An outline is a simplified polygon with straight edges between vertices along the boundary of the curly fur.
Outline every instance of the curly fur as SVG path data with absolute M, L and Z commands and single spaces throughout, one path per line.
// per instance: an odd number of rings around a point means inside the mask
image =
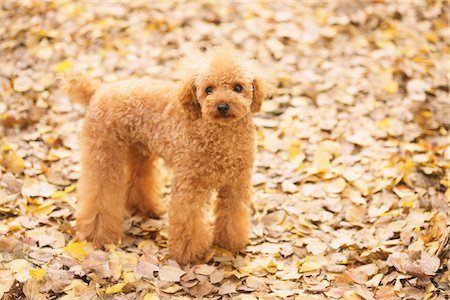
M 154 84 L 146 80 L 131 80 L 97 86 L 83 74 L 73 73 L 66 76 L 65 86 L 72 100 L 88 104 L 81 139 L 81 175 L 78 188 L 79 210 L 77 218 L 77 230 L 81 238 L 91 241 L 96 245 L 119 242 L 122 231 L 122 225 L 126 210 L 155 217 L 164 213 L 155 158 L 161 157 L 173 168 L 174 176 L 169 207 L 169 254 L 181 264 L 200 262 L 212 244 L 234 251 L 241 249 L 247 244 L 249 223 L 250 182 L 255 151 L 255 130 L 251 114 L 259 110 L 265 94 L 263 81 L 252 74 L 229 47 L 221 47 L 209 53 L 204 65 L 194 68 L 182 83 Z M 215 210 L 216 219 L 213 229 L 204 217 L 204 209 L 213 191 L 219 192 Z M 229 115 L 221 116 L 217 111 L 217 104 L 226 102 L 230 107 Z M 232 90 L 237 83 L 242 84 L 243 90 L 240 94 Z M 204 90 L 211 85 L 215 90 L 209 96 Z

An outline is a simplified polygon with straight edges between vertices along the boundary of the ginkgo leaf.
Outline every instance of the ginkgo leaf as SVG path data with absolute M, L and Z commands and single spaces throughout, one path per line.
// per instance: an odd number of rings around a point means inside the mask
M 302 273 L 316 271 L 320 270 L 323 264 L 319 259 L 312 257 L 307 257 L 303 262 L 299 262 L 299 273 Z
M 19 156 L 12 150 L 8 150 L 3 153 L 0 157 L 0 162 L 3 167 L 5 167 L 6 170 L 14 173 L 18 173 L 22 172 L 25 166 L 25 163 L 23 159 Z
M 86 250 L 85 252 L 84 247 L 88 244 L 84 241 L 82 242 L 73 242 L 68 245 L 63 249 L 70 254 L 73 258 L 78 259 L 84 259 L 87 255 Z
M 398 83 L 394 81 L 390 81 L 383 86 L 383 90 L 391 94 L 396 94 L 398 92 L 399 88 L 399 87 Z
M 106 294 L 116 294 L 122 292 L 124 287 L 125 287 L 127 283 L 125 282 L 121 282 L 106 288 L 105 293 Z
M 50 198 L 55 199 L 62 199 L 66 196 L 66 192 L 64 191 L 56 191 L 52 193 L 50 197 Z
M 148 293 L 144 296 L 143 300 L 158 300 L 161 298 L 155 293 Z
M 183 289 L 182 288 L 181 286 L 177 284 L 174 284 L 166 288 L 162 289 L 161 290 L 166 293 L 171 294 L 173 294 Z
M 61 73 L 69 69 L 73 68 L 74 64 L 74 63 L 68 60 L 65 60 L 55 65 L 54 70 L 56 72 Z
M 159 276 L 160 280 L 165 281 L 169 281 L 176 282 L 180 281 L 181 276 L 186 273 L 178 267 L 169 265 L 162 267 L 159 271 Z
M 23 259 L 16 259 L 12 261 L 11 261 L 9 265 L 9 269 L 13 272 L 14 278 L 19 282 L 24 282 L 28 280 L 31 276 L 30 271 L 29 273 L 30 268 L 30 264 L 27 260 Z
M 30 269 L 29 272 L 32 278 L 39 280 L 42 280 L 44 276 L 46 273 L 46 271 L 40 268 L 36 268 L 34 269 Z
M 305 1 L 255 1 L 208 3 L 197 1 L 148 4 L 143 2 L 41 1 L 4 1 L 1 6 L 0 119 L 0 299 L 92 299 L 96 297 L 151 300 L 160 298 L 305 299 L 445 299 L 449 280 L 448 264 L 450 183 L 449 104 L 448 57 L 448 1 L 398 3 L 394 1 L 374 0 L 360 6 L 338 2 L 323 6 Z M 133 183 L 120 180 L 123 176 L 145 187 L 141 196 L 160 194 L 161 201 L 171 203 L 174 172 L 159 159 L 153 165 L 162 183 L 154 191 L 148 179 L 155 177 L 126 163 L 132 156 L 109 160 L 97 150 L 120 154 L 125 140 L 137 142 L 139 152 L 156 152 L 152 148 L 162 142 L 166 147 L 157 147 L 159 156 L 173 158 L 181 168 L 195 173 L 200 161 L 190 152 L 199 153 L 210 182 L 199 177 L 190 187 L 196 190 L 203 185 L 214 191 L 206 205 L 178 213 L 168 204 L 169 212 L 156 219 L 136 212 L 128 198 L 133 191 Z M 100 201 L 105 218 L 93 229 L 100 240 L 116 226 L 123 234 L 119 244 L 98 246 L 78 240 L 84 214 L 79 207 L 84 200 L 93 215 Z M 88 73 L 99 86 L 86 108 L 71 102 L 59 77 L 72 69 Z M 178 106 L 176 93 L 181 81 L 194 78 L 201 115 L 197 120 L 184 120 L 185 111 Z M 222 62 L 208 67 L 209 51 L 225 37 L 236 48 L 237 64 Z M 232 118 L 217 123 L 207 112 L 214 112 L 214 101 L 228 101 Z M 118 164 L 103 182 L 114 182 L 98 189 L 101 178 L 87 174 Z M 188 254 L 202 260 L 181 266 L 173 259 Z M 258 113 L 249 110 L 259 93 L 262 89 L 264 97 Z M 122 208 L 107 194 L 121 187 Z M 86 151 L 86 135 L 95 137 L 96 148 Z M 201 91 L 211 82 L 215 92 L 204 99 Z M 183 249 L 173 249 L 174 239 L 183 239 Z M 200 210 L 204 221 L 184 212 Z M 113 141 L 116 132 L 120 141 L 104 148 L 102 142 Z M 195 204 L 197 192 L 182 205 Z M 123 220 L 107 218 L 123 211 Z M 237 83 L 243 84 L 241 93 L 232 92 Z M 90 126 L 106 116 L 103 126 Z M 221 186 L 228 185 L 229 193 L 223 193 Z M 251 188 L 246 186 L 251 171 Z

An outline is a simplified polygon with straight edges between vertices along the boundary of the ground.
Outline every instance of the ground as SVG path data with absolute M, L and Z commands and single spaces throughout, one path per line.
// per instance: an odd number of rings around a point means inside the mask
M 356 2 L 202 3 L 126 3 L 74 2 L 40 3 L 32 1 L 2 1 L 0 15 L 0 297 L 7 299 L 175 299 L 204 298 L 270 299 L 449 299 L 450 154 L 449 141 L 449 40 L 448 1 L 411 1 L 400 4 L 379 0 Z M 74 212 L 76 208 L 76 184 L 79 174 L 79 133 L 83 120 L 83 107 L 70 103 L 62 91 L 57 76 L 70 68 L 80 69 L 105 82 L 144 76 L 156 79 L 177 79 L 177 63 L 193 49 L 219 43 L 224 40 L 232 41 L 243 55 L 255 58 L 274 81 L 274 94 L 255 118 L 258 129 L 258 152 L 253 181 L 252 225 L 250 245 L 235 257 L 221 249 L 213 249 L 203 264 L 181 268 L 167 256 L 167 216 L 159 220 L 135 217 L 128 218 L 121 246 L 96 251 L 89 243 L 74 240 Z M 170 188 L 170 171 L 164 171 L 166 196 Z

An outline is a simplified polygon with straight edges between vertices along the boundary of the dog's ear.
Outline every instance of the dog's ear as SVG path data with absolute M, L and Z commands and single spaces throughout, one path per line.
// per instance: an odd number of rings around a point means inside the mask
M 190 78 L 192 79 L 187 80 L 183 83 L 178 95 L 178 99 L 180 102 L 183 108 L 186 112 L 188 114 L 189 118 L 193 120 L 198 119 L 201 115 L 201 108 L 196 98 L 195 78 Z
M 258 112 L 261 108 L 262 102 L 265 96 L 266 91 L 265 90 L 265 85 L 263 81 L 259 78 L 255 78 L 253 81 L 253 100 L 251 106 L 251 111 L 254 113 Z

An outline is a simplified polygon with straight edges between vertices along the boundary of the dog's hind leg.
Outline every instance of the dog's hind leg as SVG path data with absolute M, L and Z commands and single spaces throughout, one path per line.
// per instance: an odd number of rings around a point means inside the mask
M 97 130 L 93 130 L 94 125 L 87 120 L 82 135 L 81 162 L 81 173 L 78 185 L 78 198 L 79 210 L 77 216 L 77 232 L 80 238 L 93 242 L 97 246 L 102 246 L 109 243 L 116 243 L 120 240 L 125 209 L 126 178 L 124 170 L 124 162 L 126 154 L 126 147 L 117 139 L 112 135 L 107 134 L 103 132 L 99 134 Z
M 161 191 L 161 185 L 159 181 L 157 166 L 157 157 L 151 154 L 147 155 L 143 154 L 138 147 L 132 147 L 129 152 L 128 159 L 128 168 L 129 176 L 127 198 L 127 208 L 134 214 L 155 217 L 159 217 L 164 213 L 165 209 L 162 202 Z

